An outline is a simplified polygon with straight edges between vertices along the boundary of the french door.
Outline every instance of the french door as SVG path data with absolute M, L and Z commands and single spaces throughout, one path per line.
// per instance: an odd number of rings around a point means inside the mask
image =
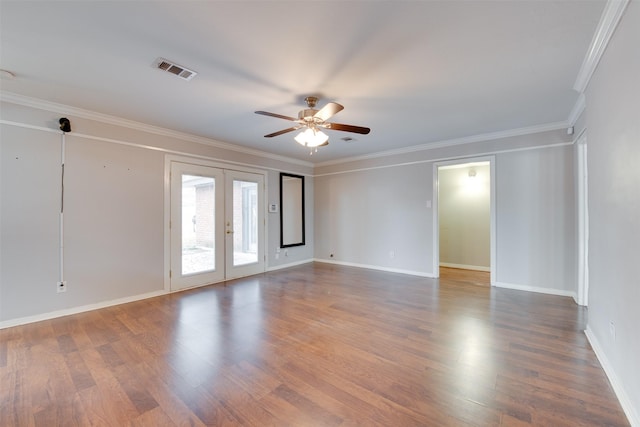
M 264 175 L 173 161 L 170 166 L 170 287 L 172 291 L 209 284 L 225 280 L 264 272 Z

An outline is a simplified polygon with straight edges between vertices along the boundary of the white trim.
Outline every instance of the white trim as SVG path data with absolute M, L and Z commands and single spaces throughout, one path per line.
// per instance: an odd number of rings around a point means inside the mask
M 552 295 L 572 297 L 576 301 L 576 293 L 572 291 L 563 290 L 550 288 L 546 288 L 527 285 L 512 284 L 508 283 L 500 282 L 495 282 L 491 284 L 496 287 L 509 289 L 523 291 L 539 293 Z
M 439 279 L 439 254 L 440 242 L 439 219 L 439 206 L 438 202 L 439 194 L 439 190 L 438 169 L 440 163 L 434 162 L 432 165 L 432 234 L 433 238 L 432 243 L 432 264 L 435 275 L 433 276 Z M 445 162 L 444 164 L 449 164 L 449 162 Z
M 586 99 L 584 93 L 580 93 L 576 102 L 570 113 L 567 121 L 569 124 L 569 126 L 574 126 L 576 122 L 580 116 L 584 111 L 586 107 Z
M 325 259 L 314 258 L 313 261 L 323 263 L 354 267 L 388 272 L 397 273 L 421 277 L 432 278 L 437 278 L 433 273 L 422 272 L 400 269 L 391 268 L 373 265 L 355 263 L 338 261 Z
M 411 153 L 419 151 L 425 151 L 433 149 L 465 144 L 488 141 L 505 138 L 519 136 L 563 129 L 570 125 L 566 122 L 555 122 L 546 124 L 527 127 L 482 134 L 434 142 L 392 150 L 384 151 L 363 155 L 323 162 L 315 164 L 315 167 L 321 167 L 357 161 L 383 157 L 387 157 L 402 154 Z
M 492 268 L 484 266 L 468 265 L 464 264 L 448 263 L 440 262 L 440 267 L 469 270 L 486 272 L 490 272 Z
M 577 246 L 578 252 L 577 303 L 583 306 L 588 306 L 589 274 L 589 252 L 588 248 L 589 236 L 589 223 L 588 190 L 587 136 L 584 132 L 576 143 L 577 166 L 576 170 L 577 202 L 577 212 L 578 216 L 577 221 Z
M 11 121 L 3 119 L 0 119 L 0 124 L 2 124 L 19 127 L 34 130 L 44 131 L 47 132 L 59 134 L 61 130 L 40 126 L 23 123 Z
M 173 138 L 246 154 L 285 162 L 310 167 L 314 167 L 313 163 L 270 153 L 263 151 L 240 146 L 190 134 L 126 119 L 66 105 L 29 97 L 9 92 L 0 91 L 0 100 L 2 101 L 24 106 L 73 116 L 140 131 Z
M 312 258 L 304 260 L 275 266 L 270 266 L 265 270 L 268 272 L 275 271 L 279 270 L 293 267 L 305 264 L 311 263 L 315 260 Z
M 307 176 L 312 176 L 311 174 L 302 172 L 283 169 L 249 163 L 220 159 L 215 157 L 195 154 L 174 150 L 151 146 L 149 145 L 126 141 L 73 132 L 68 135 L 74 137 L 126 146 L 160 152 L 171 155 L 187 157 L 193 160 L 200 159 L 207 161 L 216 161 L 223 162 L 228 165 L 232 165 L 251 168 L 258 168 L 264 170 L 269 170 L 279 172 L 289 172 L 295 174 Z M 54 133 L 58 133 L 61 131 L 43 127 L 0 119 L 0 124 L 14 126 L 28 129 L 37 130 Z M 314 165 L 308 164 L 312 167 Z
M 464 156 L 451 156 L 439 158 L 434 158 L 416 161 L 390 164 L 337 171 L 319 174 L 314 174 L 313 177 L 319 177 L 366 171 L 381 169 L 414 165 L 427 163 L 444 162 L 452 160 L 463 159 L 468 157 Z M 549 144 L 509 149 L 499 150 L 484 152 L 479 152 L 470 156 L 469 158 L 488 156 L 493 156 L 500 154 L 527 151 L 567 146 L 575 143 L 571 141 L 567 142 Z
M 310 162 L 274 154 L 176 131 L 74 107 L 38 99 L 0 90 L 0 101 L 12 103 L 24 106 L 78 117 L 124 127 L 136 130 L 243 153 L 313 168 L 321 167 L 369 159 L 385 157 L 451 146 L 480 142 L 557 130 L 566 128 L 570 126 L 570 122 L 558 122 L 476 135 L 440 141 L 414 146 L 323 162 L 315 164 Z M 124 141 L 83 134 L 74 133 L 71 135 L 101 141 L 121 144 L 159 151 L 171 154 L 190 156 L 195 158 L 216 159 L 210 156 L 193 155 L 188 153 Z M 48 128 L 4 120 L 0 119 L 0 123 L 47 131 L 55 131 Z M 519 151 L 520 149 L 483 153 L 479 154 L 493 154 L 499 152 Z M 309 175 L 292 170 L 292 174 Z M 262 167 L 269 170 L 281 170 L 276 168 Z
M 574 145 L 586 132 L 586 128 L 583 128 L 578 135 L 573 135 L 575 136 L 574 141 Z
M 236 162 L 227 162 L 223 160 L 208 158 L 197 156 L 197 157 L 186 155 L 176 155 L 168 152 L 165 157 L 165 166 L 167 161 L 172 162 L 177 162 L 189 164 L 236 171 L 262 175 L 267 176 L 266 168 L 262 168 L 259 166 L 254 166 Z
M 606 4 L 588 50 L 575 81 L 573 88 L 581 94 L 585 91 L 598 64 L 630 0 L 608 0 Z
M 48 320 L 56 318 L 95 310 L 151 298 L 168 294 L 163 290 L 137 295 L 91 304 L 41 314 L 8 320 L 6 321 L 0 322 L 0 329 L 8 328 L 41 321 Z
M 640 415 L 634 407 L 631 400 L 627 394 L 613 367 L 607 357 L 602 347 L 590 327 L 588 325 L 584 332 L 595 354 L 608 378 L 611 385 L 629 422 L 632 427 L 640 427 Z
M 164 184 L 163 193 L 164 197 L 163 206 L 164 210 L 163 215 L 163 231 L 164 235 L 163 242 L 163 258 L 164 262 L 163 269 L 164 270 L 163 275 L 164 289 L 167 293 L 171 292 L 171 254 L 170 250 L 171 242 L 171 159 L 172 155 L 165 155 L 164 160 Z

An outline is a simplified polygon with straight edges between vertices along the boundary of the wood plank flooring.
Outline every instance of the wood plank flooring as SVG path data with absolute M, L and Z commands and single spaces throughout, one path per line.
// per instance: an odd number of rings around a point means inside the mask
M 583 332 L 587 313 L 569 298 L 478 286 L 474 281 L 447 278 L 446 273 L 440 280 L 316 263 L 174 294 L 32 324 L 0 330 L 0 426 L 240 426 L 625 426 L 629 424 Z
M 445 267 L 440 267 L 439 272 L 440 279 L 449 282 L 463 282 L 469 284 L 490 287 L 490 272 L 485 272 L 473 270 Z

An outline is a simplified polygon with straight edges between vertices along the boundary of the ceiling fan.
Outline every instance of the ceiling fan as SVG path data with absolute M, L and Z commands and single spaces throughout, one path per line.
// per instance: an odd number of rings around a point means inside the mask
M 300 129 L 304 130 L 294 138 L 295 140 L 303 146 L 311 148 L 328 145 L 328 136 L 323 133 L 321 129 L 325 129 L 357 133 L 362 134 L 368 134 L 371 129 L 364 127 L 328 122 L 326 121 L 345 108 L 341 105 L 332 101 L 319 110 L 315 109 L 318 98 L 314 96 L 309 96 L 305 98 L 308 108 L 299 111 L 298 118 L 291 117 L 264 111 L 255 111 L 255 113 L 287 120 L 297 123 L 295 126 L 265 135 L 267 139 Z

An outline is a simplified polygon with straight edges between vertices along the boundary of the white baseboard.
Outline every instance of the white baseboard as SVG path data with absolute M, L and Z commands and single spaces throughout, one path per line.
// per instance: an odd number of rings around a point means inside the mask
M 313 261 L 324 263 L 347 266 L 361 268 L 370 269 L 388 272 L 405 274 L 410 275 L 422 277 L 433 278 L 437 277 L 432 273 L 423 272 L 400 269 L 391 268 L 365 264 L 354 263 L 331 260 L 323 259 L 319 259 L 317 258 Z
M 461 269 L 472 270 L 477 271 L 490 272 L 490 267 L 482 266 L 469 265 L 463 264 L 448 263 L 440 262 L 440 267 L 454 268 Z
M 532 292 L 554 295 L 572 297 L 575 301 L 577 298 L 575 291 L 559 290 L 560 289 L 547 288 L 524 285 L 513 284 L 501 282 L 493 282 L 492 286 L 503 288 L 525 291 Z
M 50 312 L 37 315 L 18 318 L 0 322 L 0 329 L 2 329 L 51 319 L 94 310 L 146 299 L 167 294 L 167 290 L 161 290 L 152 292 L 98 303 L 75 307 L 67 309 Z
M 310 263 L 314 261 L 314 259 L 305 259 L 307 260 L 298 261 L 290 263 L 279 265 L 274 266 L 270 266 L 265 270 L 268 271 L 274 271 L 278 270 L 292 267 L 304 264 Z
M 584 332 L 594 352 L 607 376 L 627 418 L 632 427 L 640 427 L 640 416 L 637 411 L 633 406 L 626 392 L 601 346 L 595 335 L 593 333 L 588 325 L 587 328 Z

